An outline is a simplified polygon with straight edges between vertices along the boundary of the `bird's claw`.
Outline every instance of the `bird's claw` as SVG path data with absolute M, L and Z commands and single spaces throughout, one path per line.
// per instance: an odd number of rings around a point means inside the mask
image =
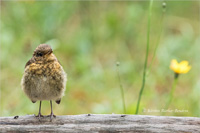
M 56 118 L 56 114 L 55 116 L 52 112 L 50 115 L 47 116 L 50 117 L 50 121 L 52 121 L 53 117 Z
M 34 116 L 40 120 L 41 117 L 45 117 L 42 115 L 40 114 L 42 113 L 37 113 L 39 114 Z

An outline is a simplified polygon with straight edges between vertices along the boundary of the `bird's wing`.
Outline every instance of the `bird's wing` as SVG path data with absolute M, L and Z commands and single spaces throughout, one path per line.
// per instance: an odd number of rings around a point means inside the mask
M 25 68 L 36 61 L 34 59 L 33 57 L 26 63 Z

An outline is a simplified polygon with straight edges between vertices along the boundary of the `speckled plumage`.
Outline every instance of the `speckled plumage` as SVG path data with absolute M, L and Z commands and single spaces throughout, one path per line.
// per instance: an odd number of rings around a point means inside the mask
M 32 102 L 47 100 L 52 100 L 57 101 L 58 104 L 64 94 L 66 86 L 66 75 L 62 67 L 53 53 L 51 48 L 49 45 L 45 44 L 40 44 L 35 50 L 33 54 L 33 57 L 26 63 L 25 68 L 25 69 L 21 84 L 22 84 L 22 88 L 26 94 Z
M 45 100 L 56 100 L 54 101 L 60 100 L 64 93 L 66 86 L 66 75 L 62 67 L 55 56 L 52 52 L 49 54 L 43 56 L 45 57 L 36 57 L 37 52 L 44 52 L 49 50 L 52 51 L 49 45 L 43 44 L 42 44 L 38 46 L 34 52 L 33 57 L 27 62 L 22 80 L 22 87 L 27 96 L 31 99 L 31 101 L 35 102 L 38 100 L 42 101 Z

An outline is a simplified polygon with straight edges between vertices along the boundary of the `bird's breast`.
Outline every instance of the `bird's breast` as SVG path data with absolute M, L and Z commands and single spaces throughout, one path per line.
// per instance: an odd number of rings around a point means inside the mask
M 61 65 L 57 62 L 50 62 L 46 63 L 33 63 L 26 67 L 24 75 L 22 82 L 25 92 L 30 98 L 31 99 L 35 101 L 40 100 L 57 99 L 61 98 L 64 94 L 64 92 L 66 84 L 66 75 Z
M 25 71 L 32 74 L 37 75 L 52 76 L 57 76 L 54 74 L 60 74 L 61 72 L 61 67 L 59 63 L 55 61 L 54 62 L 40 63 L 35 62 L 37 63 L 31 63 L 33 64 L 29 65 Z

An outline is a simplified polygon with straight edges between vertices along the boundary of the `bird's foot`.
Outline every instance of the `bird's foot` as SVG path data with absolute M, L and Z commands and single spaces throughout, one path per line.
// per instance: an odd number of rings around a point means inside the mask
M 50 117 L 50 121 L 52 121 L 53 117 L 56 118 L 56 114 L 55 116 L 52 112 L 50 115 L 47 116 Z
M 42 113 L 37 113 L 39 114 L 34 116 L 40 120 L 41 117 L 45 117 L 42 115 L 40 114 Z

